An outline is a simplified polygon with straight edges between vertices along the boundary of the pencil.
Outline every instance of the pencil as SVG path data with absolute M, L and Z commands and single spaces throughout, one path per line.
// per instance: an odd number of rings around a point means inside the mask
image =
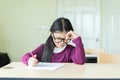
M 32 52 L 30 52 L 31 56 L 33 57 L 34 56 Z

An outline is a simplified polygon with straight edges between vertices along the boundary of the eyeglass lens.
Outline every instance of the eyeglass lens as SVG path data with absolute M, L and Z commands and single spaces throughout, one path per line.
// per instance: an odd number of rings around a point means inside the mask
M 72 40 L 71 39 L 67 40 L 64 39 L 66 38 L 55 38 L 54 33 L 53 35 L 54 41 L 57 43 L 59 43 L 63 41 L 63 42 L 68 43 Z

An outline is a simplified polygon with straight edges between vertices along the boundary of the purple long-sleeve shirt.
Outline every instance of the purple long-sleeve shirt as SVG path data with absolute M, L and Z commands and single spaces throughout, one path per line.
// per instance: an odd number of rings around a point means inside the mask
M 75 47 L 71 45 L 67 45 L 65 49 L 63 51 L 56 54 L 57 53 L 53 53 L 51 58 L 51 62 L 72 62 L 76 64 L 84 64 L 85 62 L 85 54 L 82 42 L 81 37 L 77 37 L 77 38 L 73 40 L 73 44 L 74 42 L 76 46 Z M 37 55 L 37 59 L 40 61 L 42 59 L 40 59 L 42 55 L 42 51 L 44 47 L 44 44 L 41 44 L 39 47 L 32 51 L 33 55 L 37 54 L 35 55 Z M 22 62 L 27 65 L 28 65 L 28 61 L 29 59 L 32 55 L 31 56 L 30 52 L 26 53 L 22 58 Z

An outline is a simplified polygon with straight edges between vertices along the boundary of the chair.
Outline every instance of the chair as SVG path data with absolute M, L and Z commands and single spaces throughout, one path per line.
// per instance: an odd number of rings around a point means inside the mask
M 120 54 L 107 54 L 103 53 L 105 54 L 99 54 L 98 57 L 98 63 L 120 63 Z
M 1 52 L 0 53 L 0 67 L 4 66 L 9 63 L 10 63 L 10 59 L 7 53 Z
M 102 49 L 90 49 L 86 48 L 85 50 L 86 56 L 86 61 L 84 62 L 89 63 L 97 63 L 97 58 L 98 54 L 100 54 L 104 53 L 104 50 Z
M 104 53 L 104 49 L 92 49 L 86 48 L 85 51 L 86 54 L 100 54 Z

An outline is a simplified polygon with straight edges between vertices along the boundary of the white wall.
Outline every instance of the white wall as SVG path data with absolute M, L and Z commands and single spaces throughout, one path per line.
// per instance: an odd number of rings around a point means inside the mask
M 0 52 L 7 52 L 10 57 L 12 61 L 20 61 L 24 53 L 25 55 L 25 52 L 32 50 L 39 46 L 40 44 L 45 42 L 46 39 L 49 34 L 49 29 L 52 23 L 57 17 L 57 0 L 0 0 Z M 105 1 L 107 0 L 101 0 L 101 25 L 102 31 L 101 29 L 102 48 L 106 49 L 107 45 L 105 44 L 107 43 L 106 38 L 107 40 L 106 33 L 106 29 L 107 31 L 106 24 L 106 19 L 105 19 L 107 14 L 105 14 L 107 9 L 105 6 L 106 5 Z M 70 5 L 75 5 L 73 4 L 67 4 Z M 119 8 L 120 6 L 115 6 Z M 118 1 L 120 0 L 116 0 Z M 69 0 L 68 1 L 69 3 Z M 82 3 L 81 4 L 82 6 Z
M 56 18 L 57 14 L 56 7 L 56 0 L 0 0 L 0 51 L 3 52 L 7 52 L 10 57 L 12 61 L 20 61 L 24 53 L 25 55 L 25 52 L 32 50 L 39 46 L 40 44 L 45 42 L 46 39 L 49 34 L 49 29 L 52 23 Z M 45 28 L 44 30 L 44 26 Z

